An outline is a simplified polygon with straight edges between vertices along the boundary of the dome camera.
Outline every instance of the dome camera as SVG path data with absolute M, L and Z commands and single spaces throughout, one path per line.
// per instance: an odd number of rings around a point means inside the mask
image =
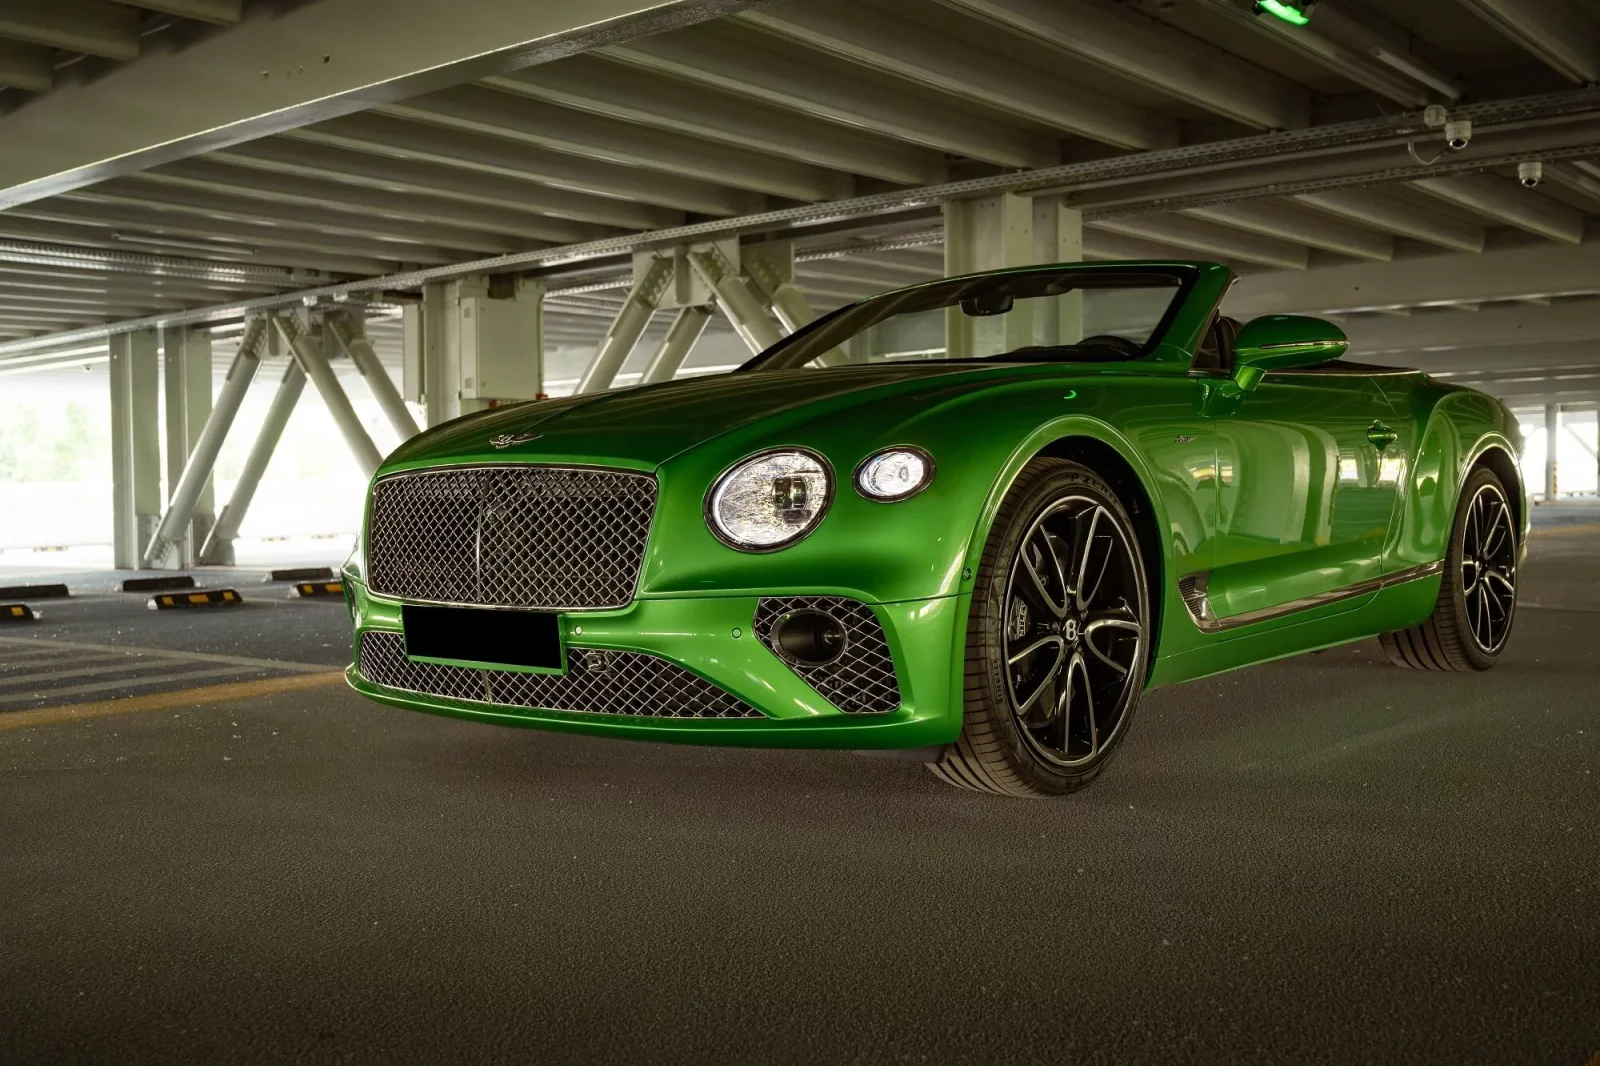
M 1518 181 L 1525 188 L 1534 188 L 1541 184 L 1543 177 L 1542 163 L 1537 161 L 1519 163 L 1518 170 Z
M 1470 120 L 1454 120 L 1446 123 L 1444 127 L 1444 135 L 1447 147 L 1452 151 L 1459 151 L 1465 149 L 1470 142 L 1472 134 L 1472 125 Z

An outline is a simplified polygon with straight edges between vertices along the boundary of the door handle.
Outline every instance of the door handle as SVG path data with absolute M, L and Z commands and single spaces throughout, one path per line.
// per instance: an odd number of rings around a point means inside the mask
M 1398 438 L 1398 434 L 1380 421 L 1372 424 L 1368 429 L 1366 435 L 1369 441 L 1380 450 L 1394 443 Z

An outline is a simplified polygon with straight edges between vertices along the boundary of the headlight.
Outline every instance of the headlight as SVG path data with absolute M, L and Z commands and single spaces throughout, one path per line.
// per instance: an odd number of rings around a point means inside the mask
M 856 470 L 855 481 L 858 491 L 869 499 L 884 502 L 903 500 L 918 493 L 930 483 L 934 472 L 934 464 L 931 456 L 919 448 L 897 447 L 870 455 Z
M 832 480 L 827 462 L 813 453 L 796 450 L 778 450 L 754 456 L 735 465 L 718 479 L 708 496 L 706 505 L 707 521 L 713 532 L 728 545 L 744 551 L 773 551 L 803 538 L 822 518 L 831 502 Z

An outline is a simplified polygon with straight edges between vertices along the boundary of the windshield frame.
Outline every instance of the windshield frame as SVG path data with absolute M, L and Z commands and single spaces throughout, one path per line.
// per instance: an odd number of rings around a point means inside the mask
M 1185 306 L 1201 272 L 1193 262 L 1144 262 L 1048 264 L 984 271 L 933 280 L 888 291 L 844 305 L 816 319 L 740 365 L 733 373 L 807 368 L 810 359 L 798 366 L 782 365 L 784 352 L 836 324 L 838 319 L 877 303 L 890 301 L 907 294 L 940 287 L 956 289 L 982 279 L 1007 279 L 1029 274 L 1164 277 L 1177 281 L 1167 308 L 1138 353 L 1115 362 L 1129 362 L 1149 357 L 1163 342 Z M 984 363 L 1002 365 L 1008 361 L 1001 356 L 987 356 L 914 360 L 905 362 L 931 365 Z M 894 316 L 885 315 L 840 338 L 841 342 Z M 882 362 L 815 367 L 810 369 L 843 369 Z M 1058 361 L 1071 364 L 1070 357 Z

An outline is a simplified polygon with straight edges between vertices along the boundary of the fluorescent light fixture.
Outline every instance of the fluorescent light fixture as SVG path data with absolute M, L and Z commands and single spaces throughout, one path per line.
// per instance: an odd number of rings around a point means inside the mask
M 1316 0 L 1296 2 L 1296 0 L 1256 0 L 1255 9 L 1257 14 L 1266 13 L 1294 25 L 1304 26 L 1309 22 L 1310 12 Z

